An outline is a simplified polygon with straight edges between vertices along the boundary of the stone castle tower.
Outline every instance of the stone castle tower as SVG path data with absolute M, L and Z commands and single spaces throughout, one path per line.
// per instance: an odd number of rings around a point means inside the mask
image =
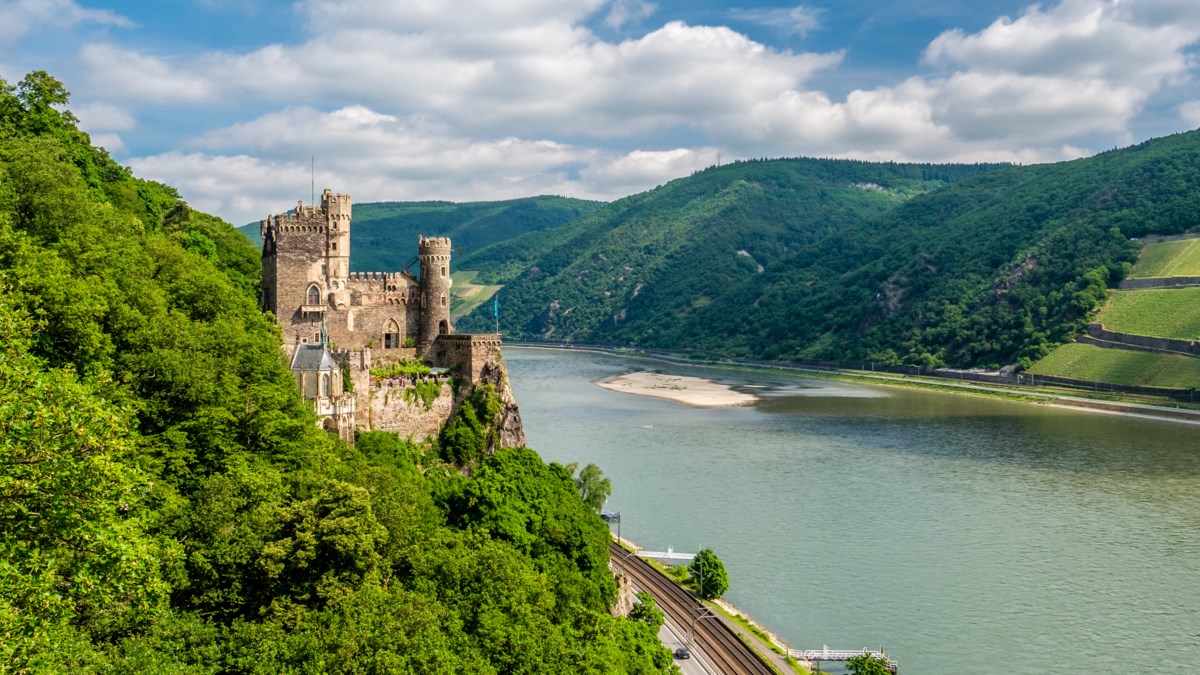
M 449 268 L 451 253 L 451 242 L 449 238 L 441 237 L 423 237 L 419 238 L 419 250 L 421 293 L 421 311 L 418 323 L 419 331 L 416 346 L 419 353 L 428 353 L 438 336 L 451 333 L 449 302 L 450 292 Z
M 443 237 L 420 237 L 418 241 L 419 279 L 408 272 L 350 272 L 351 196 L 325 189 L 318 206 L 298 203 L 293 213 L 271 216 L 259 222 L 262 242 L 261 308 L 273 313 L 283 332 L 283 345 L 291 359 L 291 368 L 306 399 L 311 401 L 322 425 L 352 443 L 354 430 L 385 430 L 419 440 L 436 434 L 464 397 L 477 385 L 485 382 L 500 391 L 504 406 L 496 421 L 502 446 L 524 445 L 523 429 L 500 353 L 499 334 L 456 334 L 450 316 L 451 239 Z M 417 409 L 403 396 L 407 384 L 394 377 L 383 378 L 371 376 L 372 366 L 418 357 L 438 371 L 427 377 L 443 384 L 440 396 L 430 409 Z M 461 378 L 468 386 L 451 387 L 452 378 Z M 343 378 L 352 386 L 343 390 Z
M 405 271 L 389 273 L 350 273 L 351 196 L 325 189 L 319 205 L 297 204 L 294 213 L 270 216 L 259 223 L 263 241 L 262 264 L 262 308 L 273 313 L 283 329 L 284 342 L 293 352 L 297 345 L 319 343 L 322 319 L 327 322 L 329 341 L 340 348 L 384 350 L 379 356 L 414 346 L 421 357 L 427 355 L 438 335 L 454 333 L 449 310 L 451 241 L 447 238 L 421 238 L 419 242 L 420 280 Z

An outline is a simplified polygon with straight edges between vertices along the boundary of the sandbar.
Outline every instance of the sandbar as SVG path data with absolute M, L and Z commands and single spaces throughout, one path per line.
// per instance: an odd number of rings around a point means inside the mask
M 694 377 L 670 375 L 641 371 L 623 375 L 595 383 L 610 390 L 665 399 L 697 407 L 724 407 L 752 405 L 758 401 L 759 397 L 746 393 L 736 391 L 729 386 L 705 379 Z

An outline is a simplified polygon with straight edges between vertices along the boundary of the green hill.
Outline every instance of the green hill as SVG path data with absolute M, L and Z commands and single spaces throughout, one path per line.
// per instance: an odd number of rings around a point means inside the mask
M 371 673 L 672 672 L 672 659 L 648 623 L 610 615 L 617 589 L 608 564 L 608 528 L 580 496 L 569 470 L 522 448 L 503 450 L 466 468 L 441 462 L 437 447 L 411 445 L 385 433 L 361 434 L 355 448 L 322 431 L 281 358 L 279 328 L 256 307 L 259 252 L 230 225 L 188 208 L 171 187 L 136 178 L 95 147 L 63 109 L 69 98 L 62 85 L 44 73 L 31 73 L 17 88 L 0 85 L 0 673 Z M 454 437 L 460 444 L 479 439 L 465 422 Z
M 822 160 L 780 160 L 742 163 L 711 169 L 612 204 L 541 239 L 544 248 L 525 246 L 526 238 L 492 246 L 473 256 L 482 281 L 507 283 L 500 295 L 502 329 L 509 337 L 716 351 L 740 357 L 901 361 L 926 365 L 998 365 L 1039 358 L 1078 333 L 1110 287 L 1127 274 L 1138 249 L 1129 237 L 1180 232 L 1196 225 L 1200 207 L 1200 133 L 1190 132 L 1071 162 L 1023 167 L 904 165 Z M 459 323 L 464 330 L 490 323 L 490 312 L 481 308 Z
M 1200 358 L 1171 354 L 1161 354 L 1127 350 L 1104 348 L 1086 344 L 1070 343 L 1061 346 L 1030 368 L 1028 372 L 1038 375 L 1053 375 L 1098 382 L 1183 389 L 1194 388 L 1200 383 Z
M 1115 293 L 1106 305 L 1098 319 L 1107 329 L 1130 334 L 1189 340 L 1200 340 L 1200 287 L 1189 288 L 1122 291 Z
M 604 204 L 600 202 L 552 196 L 541 196 L 504 201 L 455 203 L 449 202 L 384 202 L 354 204 L 351 233 L 352 271 L 393 271 L 401 269 L 415 256 L 417 235 L 452 237 L 455 248 L 455 267 L 460 269 L 473 253 L 493 243 L 512 239 L 520 235 L 556 228 L 601 208 Z M 259 225 L 255 223 L 238 228 L 258 246 L 262 246 Z
M 1200 276 L 1200 238 L 1190 238 L 1185 240 L 1148 243 L 1144 246 L 1140 255 L 1129 276 L 1131 278 L 1151 278 Z
M 1160 351 L 1146 352 L 1146 341 L 1121 335 L 1106 335 L 1105 347 L 1089 344 L 1065 343 L 1032 366 L 1029 372 L 1120 384 L 1143 385 L 1192 390 L 1200 385 L 1200 358 L 1180 353 L 1179 345 L 1149 343 Z M 1169 287 L 1134 290 L 1114 290 L 1093 321 L 1110 331 L 1135 336 L 1192 341 L 1200 340 L 1200 287 Z M 1199 239 L 1186 239 L 1144 244 L 1130 277 L 1151 278 L 1200 276 L 1196 266 Z M 1126 345 L 1125 340 L 1142 344 Z

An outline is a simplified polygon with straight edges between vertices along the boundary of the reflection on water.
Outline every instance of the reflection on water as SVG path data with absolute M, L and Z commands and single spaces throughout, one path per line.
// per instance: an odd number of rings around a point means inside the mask
M 614 481 L 609 507 L 623 512 L 623 534 L 654 548 L 715 548 L 732 573 L 729 597 L 799 648 L 885 646 L 909 673 L 981 673 L 1104 672 L 1116 665 L 1129 672 L 1186 672 L 1200 660 L 1200 447 L 1196 427 L 1043 407 L 987 398 L 892 388 L 874 388 L 780 374 L 685 367 L 592 354 L 505 349 L 531 445 L 548 460 L 596 462 Z M 702 409 L 601 389 L 593 381 L 640 369 L 716 379 L 765 398 L 753 408 Z

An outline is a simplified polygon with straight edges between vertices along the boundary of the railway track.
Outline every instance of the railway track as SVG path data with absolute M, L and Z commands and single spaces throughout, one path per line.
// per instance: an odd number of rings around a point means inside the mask
M 672 616 L 682 626 L 689 626 L 698 609 L 703 607 L 698 600 L 687 591 L 660 573 L 648 563 L 625 550 L 615 542 L 610 542 L 610 552 L 614 566 L 629 575 L 638 586 L 651 594 L 660 608 Z M 735 633 L 718 618 L 714 617 L 695 621 L 696 644 L 722 673 L 729 675 L 774 675 L 775 671 L 739 639 Z

